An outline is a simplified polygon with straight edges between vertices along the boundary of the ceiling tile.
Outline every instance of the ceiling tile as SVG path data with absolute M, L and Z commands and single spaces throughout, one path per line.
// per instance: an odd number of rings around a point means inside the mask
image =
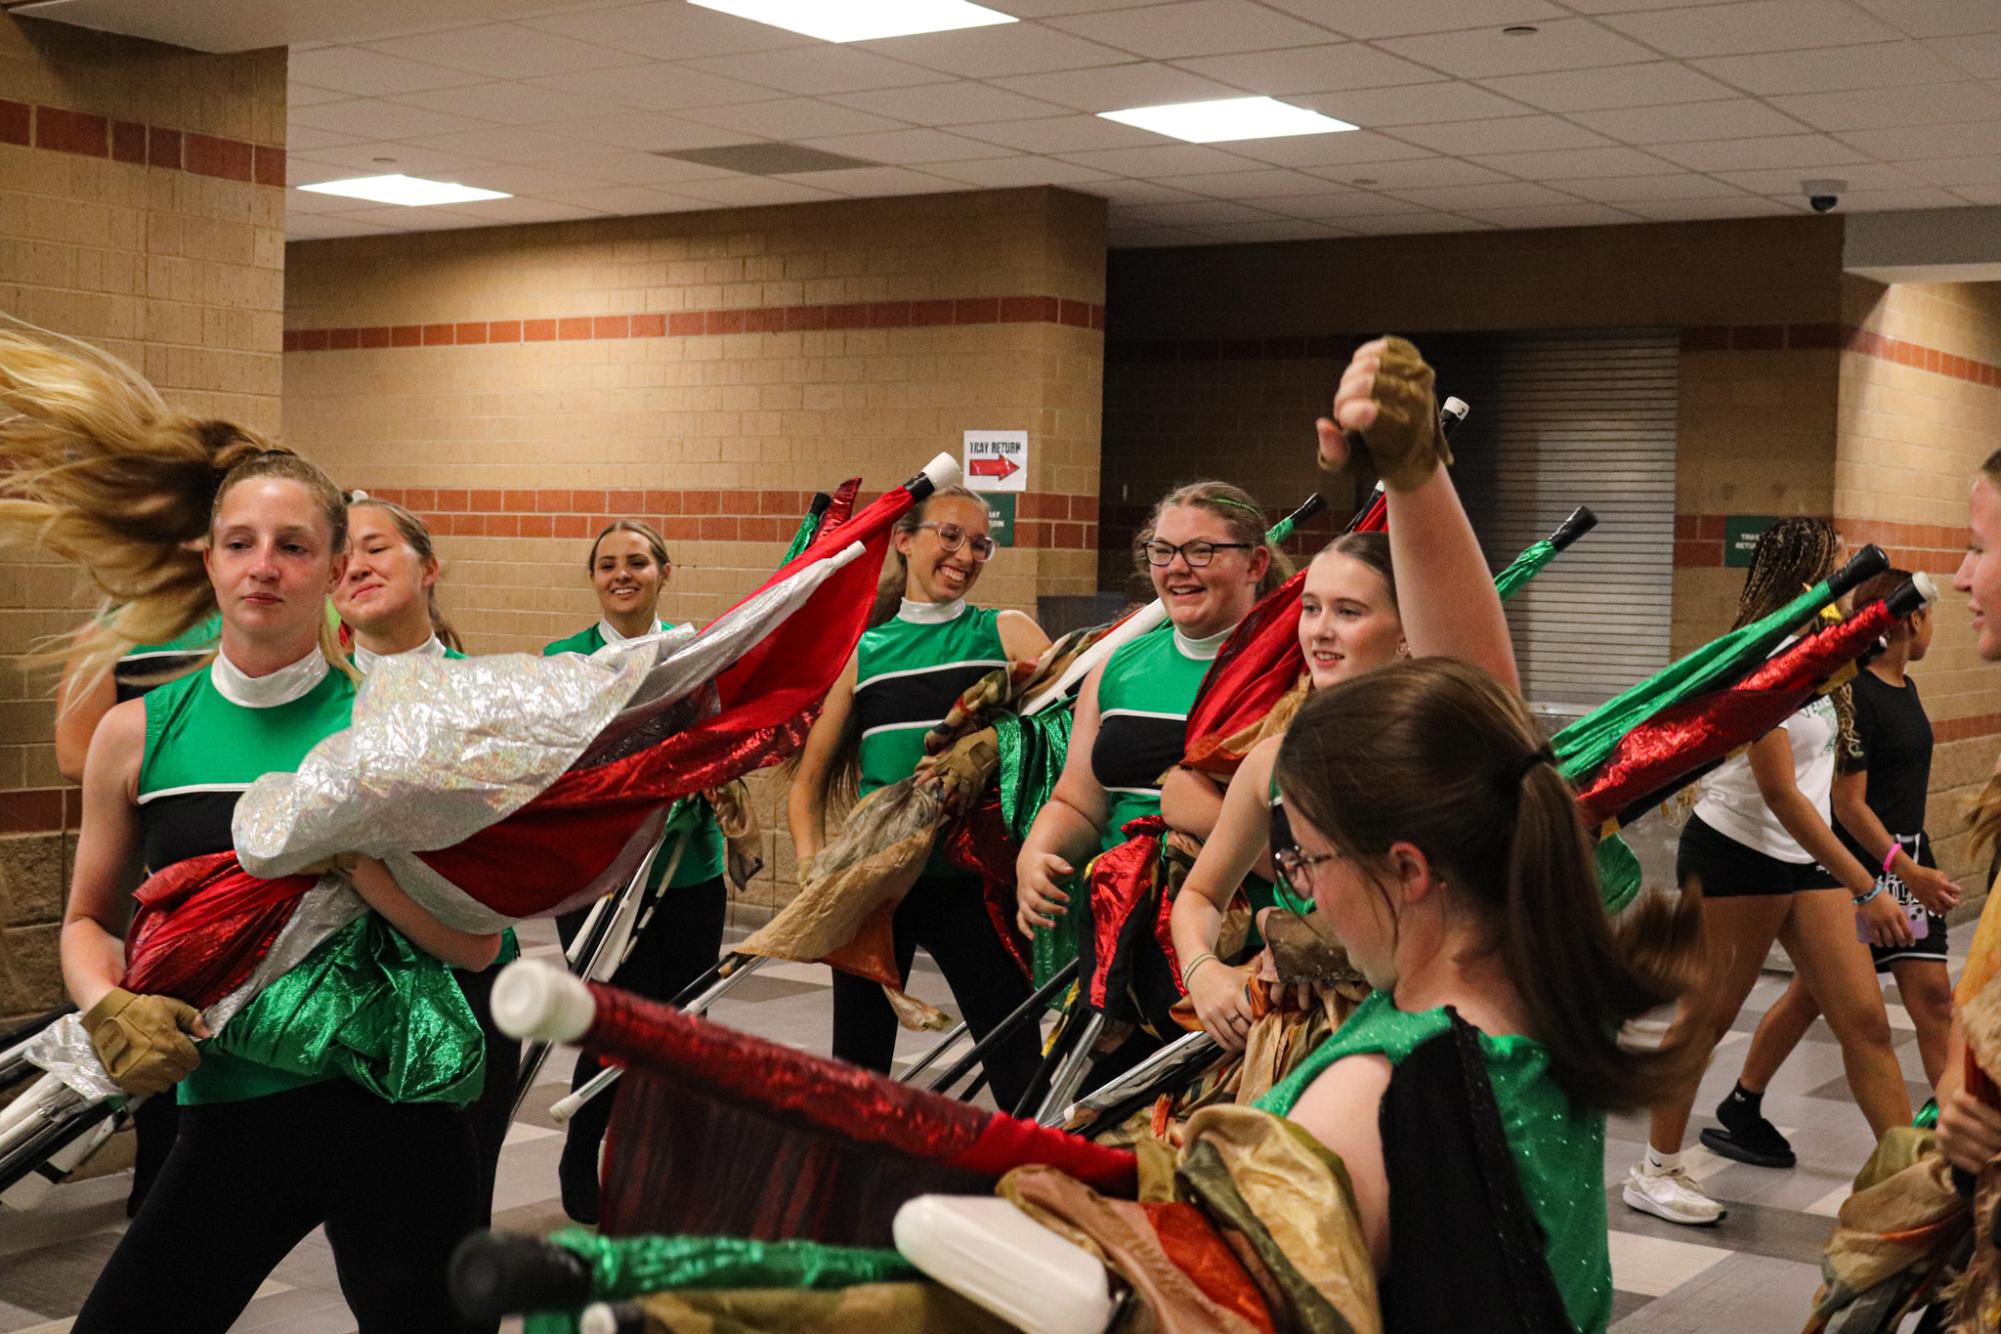
M 599 186 L 542 193 L 539 198 L 557 203 L 625 216 L 635 216 L 660 213 L 710 210 L 715 207 L 712 202 L 649 187 L 623 185 L 619 186 Z
M 1486 87 L 1527 104 L 1550 111 L 1564 112 L 1688 102 L 1736 96 L 1735 90 L 1684 65 L 1671 62 L 1654 63 L 1509 76 L 1485 80 Z
M 1244 168 L 1244 161 L 1214 148 L 1192 144 L 1169 144 L 1156 146 L 1113 149 L 1063 154 L 1065 160 L 1114 173 L 1146 178 L 1213 173 Z
M 1928 49 L 1952 62 L 1961 70 L 1976 77 L 2001 80 L 2001 35 L 1989 36 L 1982 35 L 1946 41 L 1934 39 L 1926 44 Z
M 367 43 L 367 49 L 442 66 L 472 71 L 494 78 L 524 78 L 582 72 L 640 63 L 642 56 L 582 42 L 511 23 L 495 23 Z
M 1430 151 L 1397 138 L 1364 130 L 1276 139 L 1240 141 L 1229 144 L 1231 151 L 1242 157 L 1273 165 L 1303 168 L 1313 168 L 1356 163 L 1370 163 L 1431 156 Z
M 374 99 L 361 99 L 294 108 L 289 115 L 289 124 L 338 133 L 358 139 L 395 139 L 484 127 L 490 122 Z
M 1051 19 L 1048 25 L 1094 41 L 1156 59 L 1275 49 L 1324 42 L 1326 31 L 1245 0 L 1188 0 L 1184 3 L 1156 4 L 1138 8 Z
M 855 197 L 903 196 L 966 190 L 963 183 L 901 167 L 878 167 L 829 170 L 773 178 Z M 707 186 L 698 184 L 692 189 L 705 190 Z
M 477 226 L 490 225 L 490 220 L 467 211 L 464 205 L 423 207 L 383 206 L 340 216 L 343 221 L 351 220 L 376 224 L 387 230 L 408 232 L 458 229 Z
M 353 46 L 330 46 L 289 54 L 289 76 L 306 84 L 356 95 L 384 96 L 479 82 L 479 77 L 460 70 L 402 59 Z
M 1581 202 L 1545 206 L 1470 210 L 1466 216 L 1509 229 L 1614 225 L 1636 221 L 1632 214 L 1607 205 Z
M 1371 188 L 1392 189 L 1480 183 L 1507 179 L 1502 173 L 1458 158 L 1433 156 L 1397 161 L 1376 162 L 1345 166 L 1325 166 L 1311 169 L 1309 174 L 1356 185 L 1368 182 Z
M 287 134 L 287 149 L 293 153 L 310 151 L 362 142 L 353 136 L 315 129 L 311 127 L 288 125 Z
M 1506 181 L 1495 183 L 1388 191 L 1396 198 L 1406 203 L 1450 211 L 1467 211 L 1516 207 L 1565 205 L 1577 202 L 1570 197 L 1540 185 L 1524 181 Z
M 1907 41 L 1857 46 L 1713 58 L 1694 62 L 1702 71 L 1755 95 L 1768 95 L 1916 85 L 1957 80 L 1963 73 L 1923 44 Z
M 1468 155 L 1552 150 L 1601 146 L 1610 143 L 1606 138 L 1569 122 L 1548 115 L 1531 115 L 1496 119 L 1455 122 L 1399 128 L 1396 136 L 1444 153 Z
M 608 101 L 643 110 L 670 111 L 740 102 L 772 100 L 772 89 L 665 63 L 649 63 L 593 72 L 584 88 L 574 76 L 558 76 L 530 81 L 528 85 L 561 93 L 584 92 L 600 102 Z
M 1123 206 L 1119 211 L 1122 219 L 1154 225 L 1186 225 L 1203 226 L 1224 222 L 1272 221 L 1271 215 L 1253 207 L 1225 200 L 1205 199 L 1190 201 Z
M 1481 164 L 1523 179 L 1566 182 L 1564 189 L 1569 190 L 1569 181 L 1597 177 L 1636 176 L 1652 172 L 1670 173 L 1676 171 L 1675 166 L 1638 149 L 1627 147 L 1608 147 L 1595 149 L 1565 150 L 1511 154 L 1483 155 L 1476 160 Z
M 1606 16 L 1603 23 L 1673 57 L 1689 58 L 1890 41 L 1902 34 L 1843 0 L 1746 0 L 1742 3 L 1704 5 L 1694 8 Z
M 312 149 L 310 161 L 345 168 L 339 175 L 352 176 L 397 173 L 455 179 L 460 171 L 491 164 L 495 159 L 477 154 L 421 146 L 403 142 L 370 141 L 344 144 Z M 295 182 L 304 179 L 299 174 L 308 161 L 288 149 L 288 180 Z M 322 175 L 321 180 L 338 178 Z
M 1864 155 L 1824 135 L 1799 135 L 1660 145 L 1650 150 L 1661 157 L 1699 171 L 1718 171 L 1784 167 L 1815 168 L 1864 161 Z
M 2001 148 L 2001 120 L 1980 121 L 1848 131 L 1838 136 L 1841 141 L 1874 158 L 1899 161 L 1925 156 L 1970 155 Z
M 1785 96 L 1772 99 L 1774 105 L 1815 128 L 1830 131 L 1883 128 L 1922 124 L 2001 118 L 2001 92 L 1979 81 L 1966 81 L 1928 85 L 1922 96 L 1913 97 L 1908 90 L 1876 89 Z
M 727 178 L 709 179 L 690 183 L 682 189 L 689 195 L 706 199 L 717 205 L 737 207 L 759 206 L 824 201 L 844 197 L 790 181 L 737 175 Z
M 1254 53 L 1183 59 L 1176 62 L 1179 67 L 1248 91 L 1277 96 L 1305 93 L 1326 92 L 1439 81 L 1443 74 L 1352 41 Z
M 695 71 L 750 83 L 760 83 L 790 95 L 815 95 L 897 87 L 935 82 L 938 76 L 932 71 L 841 44 L 822 43 L 811 46 L 768 52 L 710 57 L 684 62 Z
M 1007 13 L 1021 19 L 1050 18 L 1105 10 L 1129 8 L 1136 3 L 1145 3 L 1149 0 L 1005 0 Z
M 395 229 L 357 219 L 350 215 L 302 215 L 288 211 L 285 231 L 287 240 L 327 239 L 343 237 L 387 234 Z
M 1078 70 L 995 79 L 1000 87 L 1034 98 L 1083 111 L 1098 112 L 1182 102 L 1220 99 L 1242 96 L 1242 90 L 1167 65 L 1145 62 Z
M 596 45 L 662 59 L 684 59 L 804 46 L 815 41 L 803 35 L 695 6 L 680 0 L 652 0 L 652 2 L 607 9 L 575 10 L 522 21 L 525 26 L 582 40 Z
M 1249 244 L 1328 239 L 1352 234 L 1332 225 L 1296 219 L 1274 219 L 1266 221 L 1214 224 L 1202 228 L 1228 244 Z
M 1359 126 L 1376 128 L 1460 120 L 1523 115 L 1531 108 L 1468 83 L 1449 82 L 1343 92 L 1302 95 L 1289 99 L 1295 103 Z
M 1073 115 L 1045 119 L 1008 121 L 995 124 L 962 126 L 958 132 L 967 136 L 1029 152 L 1046 153 L 1087 151 L 1108 148 L 1141 147 L 1166 143 L 1163 136 L 1096 116 Z
M 1563 11 L 1545 0 L 1271 0 L 1273 6 L 1351 37 L 1370 38 L 1508 25 L 1564 18 Z
M 740 142 L 743 136 L 736 131 L 657 113 L 630 111 L 576 121 L 552 122 L 541 127 L 549 133 L 612 147 L 648 153 L 714 147 Z
M 784 139 L 856 133 L 906 128 L 897 121 L 850 108 L 803 97 L 765 102 L 689 109 L 682 114 L 688 119 L 739 131 L 747 135 Z
M 1477 78 L 1658 60 L 1658 53 L 1609 31 L 1590 20 L 1570 19 L 1542 24 L 1536 36 L 1521 38 L 1507 36 L 1491 25 L 1472 31 L 1387 39 L 1378 44 L 1386 50 L 1460 77 Z
M 1890 164 L 1863 162 L 1831 169 L 1829 175 L 1849 183 L 1843 191 L 1844 197 L 1849 190 L 1888 190 L 1914 188 L 1924 183 L 1921 178 Z M 1791 196 L 1800 194 L 1799 172 L 1785 169 L 1718 172 L 1717 179 L 1757 194 Z
M 1048 117 L 1062 111 L 1062 107 L 983 83 L 971 81 L 934 82 L 920 86 L 831 95 L 827 100 L 856 109 L 920 125 L 939 126 Z
M 352 94 L 336 90 L 313 87 L 294 81 L 288 83 L 287 96 L 287 108 L 306 106 L 338 101 L 347 100 Z
M 1898 164 L 1906 171 L 1924 181 L 1956 189 L 1968 186 L 2001 185 L 2001 151 L 1993 154 L 1912 160 Z
M 1128 62 L 1131 54 L 1035 24 L 1021 23 L 884 39 L 862 44 L 887 56 L 968 78 L 991 78 Z
M 1161 183 L 1118 177 L 1110 177 L 1100 181 L 1083 184 L 1076 187 L 1082 192 L 1100 196 L 1118 204 L 1133 204 L 1195 199 L 1200 197 Z
M 736 174 L 725 169 L 642 153 L 593 154 L 592 146 L 579 144 L 575 156 L 562 162 L 562 167 L 596 178 L 620 184 L 674 186 L 686 181 L 734 176 Z
M 1205 175 L 1176 177 L 1176 187 L 1217 198 L 1251 201 L 1306 195 L 1326 195 L 1330 185 L 1325 179 L 1304 173 L 1275 168 L 1265 168 Z
M 1857 0 L 1861 7 L 1913 37 L 1947 37 L 1980 33 L 2001 32 L 2001 7 L 1988 0 Z
M 803 140 L 806 146 L 886 164 L 905 165 L 966 160 L 986 156 L 1010 156 L 1011 149 L 931 129 L 913 129 Z
M 1622 203 L 1620 209 L 1653 221 L 1704 220 L 1730 218 L 1778 216 L 1793 211 L 1769 197 L 1740 196 L 1735 198 L 1637 201 Z
M 1970 203 L 1982 205 L 2001 205 L 2001 183 L 1983 185 L 1973 185 L 1958 187 L 1953 192 L 1957 197 Z
M 1007 188 L 1054 184 L 1075 185 L 1083 189 L 1091 188 L 1087 183 L 1112 179 L 1106 173 L 1054 159 L 1027 155 L 1017 155 L 1008 157 L 925 164 L 925 172 L 982 188 Z
M 605 105 L 593 81 L 592 96 L 521 82 L 489 82 L 461 87 L 404 94 L 394 99 L 397 103 L 492 123 L 524 124 L 601 115 Z M 562 81 L 573 83 L 566 75 Z
M 604 189 L 611 188 L 600 178 L 567 170 L 517 164 L 497 164 L 471 168 L 454 174 L 458 183 L 520 195 L 557 196 L 559 192 L 592 188 Z
M 1677 172 L 1672 174 L 1631 176 L 1570 180 L 1563 184 L 1564 191 L 1586 199 L 1625 206 L 1639 202 L 1714 199 L 1738 196 L 1743 192 L 1711 177 L 1688 172 Z
M 1494 224 L 1433 210 L 1417 210 L 1341 219 L 1340 226 L 1365 235 L 1422 234 L 1465 231 L 1494 230 Z
M 1806 126 L 1752 98 L 1658 106 L 1573 112 L 1570 119 L 1620 141 L 1634 144 L 1779 135 L 1800 132 Z
M 1402 206 L 1399 201 L 1383 194 L 1362 190 L 1348 190 L 1334 193 L 1259 201 L 1259 207 L 1271 212 L 1289 216 L 1322 220 L 1376 214 Z
M 516 224 L 555 222 L 604 216 L 613 210 L 535 198 L 517 198 L 508 200 L 484 201 L 459 207 L 465 212 L 489 222 Z
M 488 129 L 461 132 L 408 141 L 416 148 L 496 162 L 522 163 L 563 161 L 589 152 L 591 145 L 578 139 L 527 127 L 494 127 Z

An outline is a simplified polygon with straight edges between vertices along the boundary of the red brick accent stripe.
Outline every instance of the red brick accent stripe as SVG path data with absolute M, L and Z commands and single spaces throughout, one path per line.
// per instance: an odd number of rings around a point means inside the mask
M 282 350 L 308 352 L 375 348 L 723 335 L 727 334 L 1013 323 L 1053 323 L 1102 331 L 1105 307 L 1053 296 L 1008 296 L 825 305 L 414 324 L 391 326 L 286 329 Z
M 1873 543 L 1883 547 L 1896 567 L 1948 576 L 1957 569 L 1970 537 L 1970 530 L 1962 526 L 1931 525 L 1837 516 L 1833 522 L 1850 547 Z M 1675 568 L 1718 568 L 1724 564 L 1725 514 L 1679 514 L 1675 515 L 1674 564 Z
M 71 787 L 25 789 L 0 792 L 0 835 L 51 832 L 74 827 L 80 818 L 80 791 Z
M 279 187 L 285 185 L 285 149 L 131 121 L 115 121 L 93 113 L 0 99 L 0 142 L 188 172 L 199 175 Z
M 790 539 L 810 499 L 810 493 L 784 490 L 714 489 L 699 490 L 379 488 L 369 494 L 397 502 L 420 514 L 437 535 L 590 539 L 616 518 L 637 517 L 653 523 L 667 540 L 784 542 Z M 1040 549 L 1096 549 L 1098 511 L 1095 495 L 1024 492 L 1017 503 L 1016 546 Z

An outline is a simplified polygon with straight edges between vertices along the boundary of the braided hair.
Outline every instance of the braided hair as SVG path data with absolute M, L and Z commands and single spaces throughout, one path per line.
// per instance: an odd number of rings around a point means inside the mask
M 1793 516 L 1779 519 L 1761 534 L 1754 549 L 1731 629 L 1741 628 L 1777 611 L 1804 590 L 1824 580 L 1837 570 L 1843 543 L 1831 520 L 1817 517 Z M 1846 764 L 1861 752 L 1850 689 L 1844 685 L 1829 693 L 1838 721 L 1837 758 Z

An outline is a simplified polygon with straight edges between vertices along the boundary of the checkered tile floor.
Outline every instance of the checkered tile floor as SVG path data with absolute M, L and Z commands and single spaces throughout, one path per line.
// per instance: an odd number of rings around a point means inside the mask
M 1683 1229 L 1628 1209 L 1618 1188 L 1646 1138 L 1643 1116 L 1615 1117 L 1609 1129 L 1605 1176 L 1616 1296 L 1614 1328 L 1624 1334 L 1682 1331 L 1773 1331 L 1800 1327 L 1818 1280 L 1817 1257 L 1831 1220 L 1871 1145 L 1866 1125 L 1845 1091 L 1838 1045 L 1819 1022 L 1780 1074 L 1766 1101 L 1767 1114 L 1792 1140 L 1801 1164 L 1788 1172 L 1760 1169 L 1716 1158 L 1693 1141 L 1720 1096 L 1731 1087 L 1756 1020 L 1783 989 L 1785 978 L 1767 974 L 1706 1076 L 1686 1158 L 1694 1175 L 1731 1209 L 1727 1220 L 1714 1229 Z M 64 1331 L 122 1229 L 126 1174 L 66 1185 L 30 1214 L 0 1214 L 0 1334 Z M 546 1108 L 568 1087 L 570 1060 L 562 1052 L 551 1059 L 507 1143 L 496 1188 L 496 1226 L 543 1232 L 564 1224 L 556 1195 L 556 1166 L 562 1139 Z M 802 1047 L 824 1051 L 828 1035 L 828 980 L 825 968 L 773 964 L 741 984 L 712 1011 L 716 1020 Z M 336 1287 L 331 1256 L 321 1235 L 315 1233 L 274 1272 L 235 1328 L 305 1334 L 342 1334 L 355 1328 Z M 1891 987 L 1889 1012 L 1915 1107 L 1927 1096 L 1911 1026 Z M 949 991 L 921 954 L 911 990 L 950 1012 Z M 553 930 L 540 922 L 522 932 L 528 954 L 553 956 Z M 912 1061 L 930 1047 L 929 1035 L 904 1034 L 898 1061 Z

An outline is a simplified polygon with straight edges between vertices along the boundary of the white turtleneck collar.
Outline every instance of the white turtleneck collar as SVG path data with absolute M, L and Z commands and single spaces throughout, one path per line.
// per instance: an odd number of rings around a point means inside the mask
M 1177 628 L 1172 632 L 1176 648 L 1183 656 L 1193 660 L 1213 660 L 1237 626 L 1233 625 L 1211 636 L 1199 639 L 1188 637 Z
M 218 651 L 210 668 L 212 685 L 229 701 L 243 707 L 260 709 L 280 706 L 294 701 L 309 693 L 323 681 L 330 670 L 330 665 L 316 644 L 308 654 L 297 661 L 266 675 L 252 678 L 229 660 L 225 651 Z
M 644 636 L 628 636 L 623 634 L 606 619 L 601 618 L 597 627 L 604 643 L 608 645 L 627 642 Z M 655 630 L 648 633 L 657 633 L 664 628 L 666 623 L 656 620 Z
M 377 653 L 364 647 L 357 641 L 354 648 L 354 662 L 357 669 L 365 675 L 371 673 L 377 663 L 386 658 L 403 656 L 442 657 L 445 653 L 445 647 L 434 633 L 424 643 L 399 653 L 387 654 Z
M 925 603 L 903 598 L 896 618 L 904 621 L 919 624 L 943 624 L 957 619 L 967 608 L 963 598 L 940 603 Z

